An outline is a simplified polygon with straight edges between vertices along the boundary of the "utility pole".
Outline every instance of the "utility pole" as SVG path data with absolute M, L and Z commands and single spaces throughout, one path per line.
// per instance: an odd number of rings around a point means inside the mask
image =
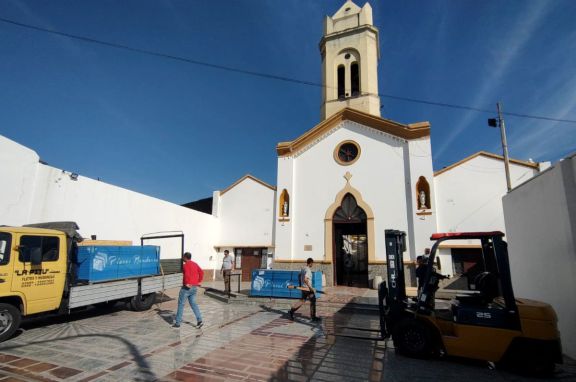
M 512 189 L 511 185 L 509 165 L 508 149 L 506 137 L 505 124 L 502 114 L 502 106 L 500 101 L 497 104 L 498 119 L 488 119 L 488 125 L 492 127 L 500 127 L 502 147 L 503 149 L 503 153 L 505 168 L 507 187 L 508 193 Z

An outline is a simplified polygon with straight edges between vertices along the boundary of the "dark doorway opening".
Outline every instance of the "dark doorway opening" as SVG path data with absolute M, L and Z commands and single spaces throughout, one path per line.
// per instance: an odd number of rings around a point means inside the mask
M 358 206 L 355 199 L 351 194 L 347 194 L 344 198 L 340 207 L 336 210 L 333 218 L 334 246 L 333 262 L 334 266 L 335 282 L 336 285 L 345 285 L 359 287 L 368 287 L 368 244 L 366 214 L 363 209 Z

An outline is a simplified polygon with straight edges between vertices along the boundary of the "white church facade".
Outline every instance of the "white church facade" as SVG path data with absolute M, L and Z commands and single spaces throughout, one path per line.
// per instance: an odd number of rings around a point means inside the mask
M 326 17 L 321 43 L 323 90 L 320 123 L 298 137 L 277 144 L 277 184 L 272 186 L 250 175 L 243 177 L 224 190 L 213 192 L 211 212 L 207 214 L 84 177 L 79 177 L 41 163 L 37 154 L 31 150 L 0 136 L 0 177 L 15 188 L 0 188 L 0 224 L 17 225 L 33 222 L 64 220 L 78 221 L 82 235 L 137 242 L 143 233 L 163 231 L 182 231 L 186 238 L 184 250 L 191 251 L 201 265 L 216 279 L 224 250 L 229 249 L 236 256 L 236 268 L 242 271 L 244 280 L 249 280 L 252 268 L 297 269 L 311 256 L 325 273 L 327 283 L 341 285 L 350 281 L 344 279 L 345 258 L 350 254 L 353 258 L 353 284 L 367 287 L 375 276 L 385 276 L 384 230 L 391 229 L 406 231 L 407 237 L 405 261 L 408 266 L 431 245 L 429 239 L 432 233 L 443 231 L 505 230 L 501 199 L 506 193 L 503 161 L 500 156 L 488 153 L 478 153 L 435 173 L 432 166 L 431 127 L 427 121 L 404 124 L 381 118 L 378 85 L 379 35 L 373 24 L 372 10 L 368 2 L 361 8 L 349 0 L 331 17 Z M 512 160 L 510 166 L 514 186 L 535 176 L 543 168 L 539 163 Z M 442 273 L 455 273 L 453 254 L 465 249 L 474 250 L 474 244 L 463 243 L 457 248 L 442 248 L 440 259 Z M 178 259 L 182 250 L 164 242 L 162 259 Z
M 379 35 L 373 24 L 372 10 L 368 2 L 362 8 L 348 0 L 333 16 L 325 19 L 323 36 L 320 42 L 323 87 L 320 123 L 292 141 L 277 144 L 278 163 L 274 215 L 274 239 L 268 251 L 273 253 L 273 268 L 293 269 L 303 266 L 310 256 L 324 273 L 329 284 L 344 284 L 344 260 L 350 253 L 353 258 L 353 284 L 367 287 L 376 275 L 385 276 L 384 230 L 389 229 L 403 230 L 407 233 L 406 263 L 410 264 L 431 245 L 429 239 L 432 233 L 440 231 L 505 230 L 500 198 L 506 193 L 503 160 L 500 156 L 484 152 L 478 153 L 438 172 L 433 172 L 429 122 L 418 122 L 407 125 L 381 118 L 378 85 Z M 452 252 L 479 251 L 478 243 L 458 243 L 442 248 L 439 265 L 444 273 L 453 274 L 461 264 L 453 265 Z M 511 160 L 512 181 L 515 186 L 540 172 L 540 164 Z M 487 169 L 487 174 L 479 174 L 468 169 L 474 165 Z

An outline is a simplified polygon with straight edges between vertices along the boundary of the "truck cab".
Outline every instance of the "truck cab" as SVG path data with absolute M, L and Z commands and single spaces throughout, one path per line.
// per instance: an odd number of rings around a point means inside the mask
M 57 310 L 61 303 L 66 281 L 66 276 L 68 264 L 67 241 L 65 233 L 57 230 L 27 227 L 0 227 L 0 341 L 11 336 L 19 325 L 21 317 L 29 315 Z

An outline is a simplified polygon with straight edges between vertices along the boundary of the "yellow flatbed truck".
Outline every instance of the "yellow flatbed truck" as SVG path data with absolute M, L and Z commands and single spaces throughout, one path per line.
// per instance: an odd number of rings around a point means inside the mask
M 77 232 L 78 226 L 72 222 L 58 222 L 18 227 L 0 226 L 0 342 L 10 338 L 19 327 L 23 317 L 36 316 L 42 314 L 68 314 L 74 309 L 96 304 L 117 301 L 126 301 L 133 310 L 147 310 L 154 304 L 156 292 L 181 285 L 182 277 L 180 273 L 168 275 L 157 275 L 106 281 L 92 284 L 78 282 L 75 274 L 77 265 L 74 260 L 77 249 L 77 242 L 83 239 Z M 56 229 L 40 228 L 44 226 L 54 227 Z

